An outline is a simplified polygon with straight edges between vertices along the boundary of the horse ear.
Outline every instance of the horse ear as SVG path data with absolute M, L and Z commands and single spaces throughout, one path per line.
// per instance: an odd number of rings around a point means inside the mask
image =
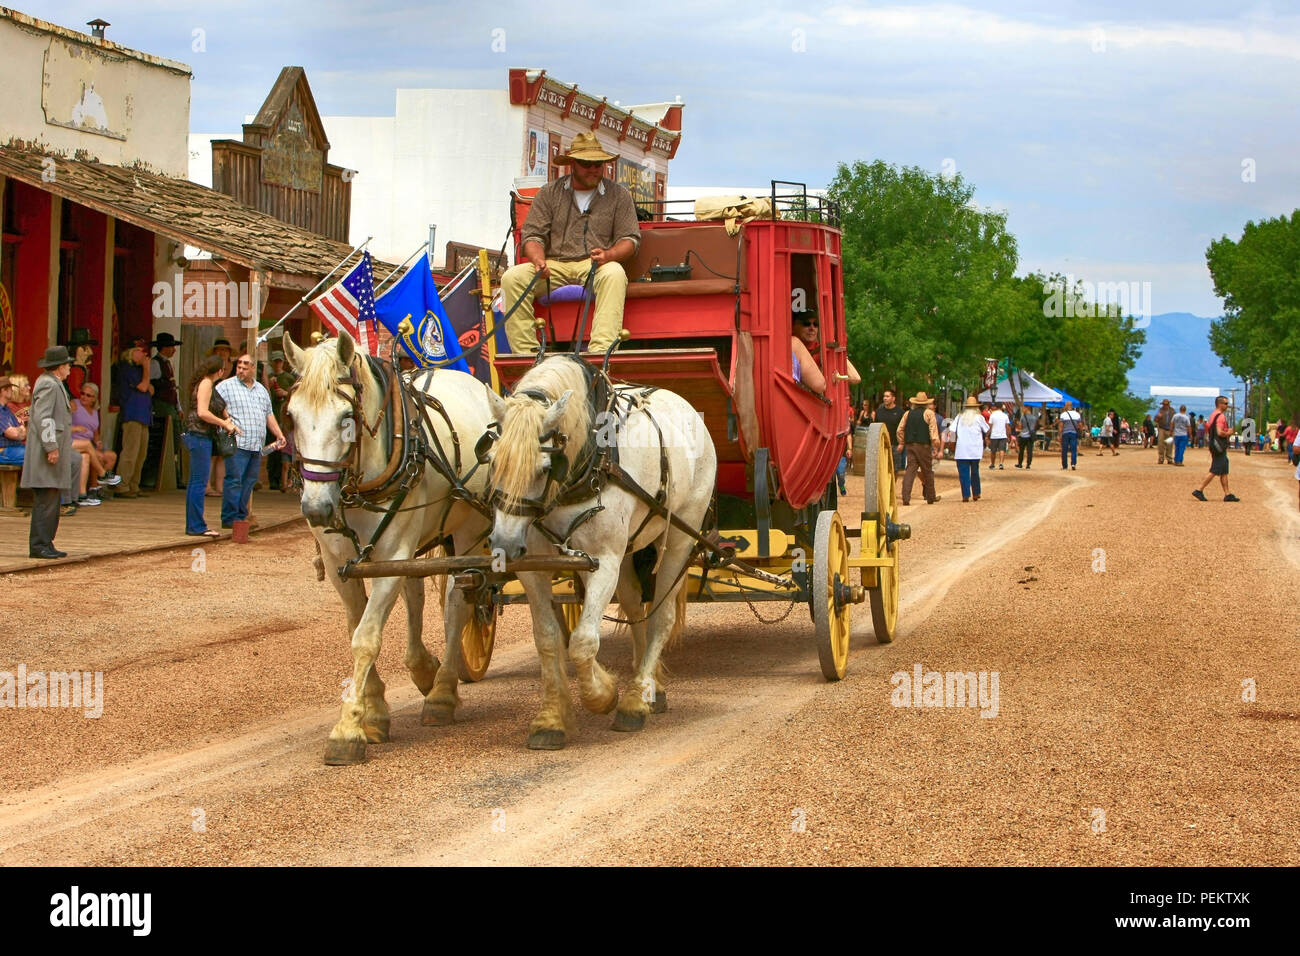
M 491 412 L 497 422 L 501 422 L 504 418 L 507 408 L 506 401 L 498 394 L 485 386 L 488 395 Z
M 561 420 L 572 394 L 572 389 L 565 391 L 557 401 L 548 409 L 544 418 L 542 427 L 543 433 L 548 432 L 555 428 Z
M 304 355 L 303 350 L 294 343 L 289 333 L 285 332 L 282 336 L 282 349 L 288 361 L 289 367 L 297 372 L 302 369 L 304 362 Z
M 351 365 L 355 352 L 355 344 L 349 333 L 341 330 L 337 342 L 337 353 L 339 362 L 347 368 Z

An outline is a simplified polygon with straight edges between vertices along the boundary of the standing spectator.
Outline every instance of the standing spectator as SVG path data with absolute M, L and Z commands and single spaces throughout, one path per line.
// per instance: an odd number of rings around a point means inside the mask
M 1155 440 L 1155 426 L 1151 415 L 1147 413 L 1141 426 L 1143 448 L 1147 449 L 1151 447 Z
M 1130 440 L 1130 434 L 1131 434 L 1129 422 L 1126 417 L 1120 419 L 1120 442 L 1123 444 L 1127 444 Z
M 161 332 L 151 344 L 156 350 L 150 362 L 150 382 L 153 387 L 153 410 L 155 417 L 179 418 L 179 398 L 175 374 L 171 361 L 176 352 L 176 347 L 183 344 L 167 332 Z
M 883 424 L 886 428 L 894 457 L 894 472 L 896 476 L 901 475 L 906 467 L 906 455 L 898 431 L 898 427 L 905 413 L 903 408 L 897 404 L 897 394 L 894 389 L 888 388 L 883 391 L 882 405 L 875 407 L 873 421 Z
M 1118 456 L 1118 449 L 1121 438 L 1122 431 L 1122 423 L 1118 413 L 1113 409 L 1109 409 L 1107 414 L 1111 427 L 1111 436 L 1110 445 L 1112 456 Z
M 1058 433 L 1061 449 L 1061 464 L 1062 470 L 1066 470 L 1068 458 L 1068 467 L 1072 470 L 1076 470 L 1079 442 L 1083 427 L 1080 413 L 1074 410 L 1072 401 L 1066 401 L 1058 419 Z
M 93 382 L 83 385 L 79 398 L 72 401 L 72 426 L 73 448 L 83 459 L 80 471 L 78 505 L 99 504 L 98 487 L 113 487 L 121 483 L 121 477 L 111 473 L 117 457 L 113 450 L 105 450 L 100 433 L 100 413 L 98 408 L 99 388 Z M 89 486 L 89 480 L 93 475 L 97 486 L 93 491 Z
M 1296 422 L 1293 420 L 1284 432 L 1283 448 L 1287 450 L 1287 452 L 1291 458 L 1295 457 L 1294 447 L 1296 443 L 1298 434 L 1300 434 L 1300 428 L 1298 428 Z
M 1000 404 L 990 413 L 987 422 L 989 429 L 990 467 L 1003 470 L 1010 424 L 1010 418 Z M 960 455 L 955 454 L 956 459 L 960 460 Z M 957 442 L 960 446 L 960 434 Z
M 1227 439 L 1232 431 L 1228 424 L 1226 413 L 1228 399 L 1224 396 L 1218 396 L 1215 403 L 1216 409 L 1205 426 L 1210 436 L 1211 463 L 1209 472 L 1199 488 L 1193 492 L 1193 496 L 1202 501 L 1207 500 L 1204 491 L 1217 474 L 1223 490 L 1225 502 L 1236 502 L 1241 499 L 1230 493 L 1228 480 L 1229 468 Z
M 1196 448 L 1202 448 L 1206 446 L 1207 430 L 1206 420 L 1204 416 L 1198 416 L 1196 428 Z
M 1157 433 L 1158 464 L 1173 464 L 1173 444 L 1172 422 L 1174 414 L 1170 399 L 1164 399 L 1155 417 L 1155 422 Z
M 1247 416 L 1241 420 L 1239 424 L 1241 439 L 1243 445 L 1247 456 L 1251 455 L 1252 447 L 1256 441 L 1256 421 L 1251 417 Z
M 207 497 L 222 498 L 222 488 L 224 483 L 225 465 L 225 458 L 219 455 L 212 455 L 211 473 L 205 493 Z M 223 363 L 223 372 L 220 380 L 232 378 L 234 374 L 234 366 L 232 358 L 232 348 L 229 341 L 223 337 L 216 339 L 208 355 L 219 357 Z
M 245 352 L 236 363 L 236 377 L 220 382 L 215 389 L 225 402 L 228 416 L 238 427 L 236 454 L 228 460 L 223 490 L 222 509 L 222 528 L 232 528 L 235 521 L 247 520 L 249 503 L 259 472 L 263 443 L 268 429 L 276 436 L 275 449 L 282 449 L 286 441 L 272 410 L 271 399 L 266 389 L 256 378 L 256 368 L 252 356 Z
M 65 386 L 71 399 L 75 400 L 81 396 L 83 387 L 89 379 L 89 367 L 93 357 L 93 347 L 98 346 L 98 342 L 90 338 L 89 330 L 80 327 L 73 329 L 67 347 L 73 358 L 71 370 Z
M 71 369 L 71 358 L 65 346 L 55 346 L 47 349 L 38 366 L 45 370 L 34 386 L 21 482 L 22 486 L 34 490 L 29 537 L 29 557 L 41 559 L 66 558 L 66 553 L 55 549 L 53 543 L 58 528 L 60 490 L 66 487 L 69 479 L 68 462 L 72 456 L 71 407 L 63 384 Z
M 1172 431 L 1175 449 L 1174 454 L 1174 465 L 1179 466 L 1184 466 L 1184 454 L 1188 443 L 1191 430 L 1191 420 L 1186 411 L 1186 405 L 1180 405 L 1178 413 L 1173 416 L 1172 423 Z
M 1015 468 L 1023 467 L 1027 470 L 1032 467 L 1032 462 L 1035 440 L 1039 419 L 1039 413 L 1028 406 L 1023 406 L 1018 419 L 1018 460 Z
M 270 366 L 265 383 L 272 400 L 273 412 L 277 420 L 281 422 L 287 441 L 291 442 L 291 433 L 283 413 L 284 406 L 297 377 L 294 372 L 286 368 L 284 356 L 281 351 L 271 351 L 270 356 Z M 268 477 L 281 492 L 286 491 L 291 449 L 287 448 L 283 451 L 277 451 L 268 457 Z
M 24 462 L 27 433 L 25 422 L 12 406 L 17 391 L 10 376 L 0 376 L 0 464 L 15 465 L 21 466 Z
M 119 393 L 121 397 L 122 444 L 118 472 L 123 480 L 116 497 L 141 498 L 140 479 L 148 447 L 149 430 L 152 424 L 152 397 L 154 390 L 148 376 L 148 355 L 145 349 L 137 346 L 125 352 L 119 370 Z
M 970 395 L 964 404 L 962 413 L 956 418 L 953 428 L 956 438 L 956 446 L 954 456 L 961 486 L 962 502 L 966 503 L 973 497 L 975 501 L 980 501 L 981 489 L 979 468 L 983 456 L 985 443 L 984 437 L 991 433 L 991 422 L 986 422 L 981 414 L 978 401 Z M 999 409 L 992 414 L 998 414 Z
M 224 375 L 225 362 L 218 356 L 212 355 L 207 357 L 194 374 L 189 384 L 185 429 L 182 439 L 189 453 L 189 476 L 186 494 L 186 534 L 193 536 L 218 537 L 219 532 L 207 528 L 204 513 L 205 491 L 213 449 L 213 441 L 219 428 L 231 434 L 239 434 L 240 430 L 226 412 L 225 401 L 214 386 Z
M 898 430 L 900 437 L 899 450 L 906 449 L 908 460 L 902 488 L 902 504 L 909 505 L 917 471 L 921 473 L 922 488 L 928 505 L 940 500 L 941 496 L 935 494 L 933 468 L 933 461 L 941 456 L 942 451 L 937 420 L 932 406 L 934 400 L 922 391 L 908 401 L 911 407 L 901 418 Z

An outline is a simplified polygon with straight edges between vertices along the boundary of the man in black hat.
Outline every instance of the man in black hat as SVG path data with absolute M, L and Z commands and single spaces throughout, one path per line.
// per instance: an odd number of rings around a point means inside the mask
M 72 357 L 65 346 L 52 346 L 37 363 L 45 371 L 38 378 L 33 388 L 21 482 L 22 487 L 32 489 L 34 498 L 29 535 L 29 554 L 31 558 L 52 559 L 65 557 L 67 553 L 54 549 L 53 542 L 59 523 L 59 497 L 69 478 L 69 463 L 72 458 L 71 407 L 64 385 L 71 368 Z
M 167 332 L 161 332 L 151 344 L 157 350 L 150 362 L 149 380 L 154 389 L 153 398 L 153 412 L 155 417 L 169 417 L 174 419 L 178 417 L 178 396 L 174 370 L 171 360 L 181 342 Z

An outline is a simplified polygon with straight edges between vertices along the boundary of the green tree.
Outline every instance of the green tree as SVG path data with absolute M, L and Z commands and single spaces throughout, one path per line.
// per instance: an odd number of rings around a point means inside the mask
M 1212 323 L 1209 339 L 1212 349 L 1237 377 L 1267 381 L 1273 400 L 1280 404 L 1287 419 L 1300 416 L 1300 209 L 1290 215 L 1246 224 L 1241 238 L 1236 242 L 1224 236 L 1210 244 L 1205 255 L 1216 293 L 1224 300 L 1224 317 Z
M 934 386 L 936 379 L 973 380 L 980 374 L 993 325 L 1014 297 L 1011 284 L 1017 262 L 1016 241 L 1006 230 L 1005 215 L 972 207 L 974 188 L 960 176 L 945 178 L 914 167 L 897 167 L 880 162 L 841 164 L 827 194 L 839 203 L 843 236 L 844 289 L 850 355 L 870 392 L 892 383 L 903 389 Z

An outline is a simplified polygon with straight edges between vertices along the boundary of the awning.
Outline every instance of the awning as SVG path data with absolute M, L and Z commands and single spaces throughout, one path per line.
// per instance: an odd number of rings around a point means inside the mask
M 1038 404 L 1063 401 L 1063 394 L 1043 384 L 1026 371 L 1018 370 L 1021 399 L 1025 404 Z M 1005 376 L 997 382 L 996 390 L 986 390 L 977 396 L 979 401 L 1003 403 L 1016 401 L 1009 379 Z
M 350 247 L 246 206 L 225 194 L 185 180 L 139 170 L 56 156 L 52 180 L 45 168 L 46 153 L 4 145 L 0 149 L 0 174 L 176 241 L 212 253 L 215 257 L 267 274 L 271 286 L 307 291 L 349 253 Z M 386 264 L 376 263 L 377 270 Z

